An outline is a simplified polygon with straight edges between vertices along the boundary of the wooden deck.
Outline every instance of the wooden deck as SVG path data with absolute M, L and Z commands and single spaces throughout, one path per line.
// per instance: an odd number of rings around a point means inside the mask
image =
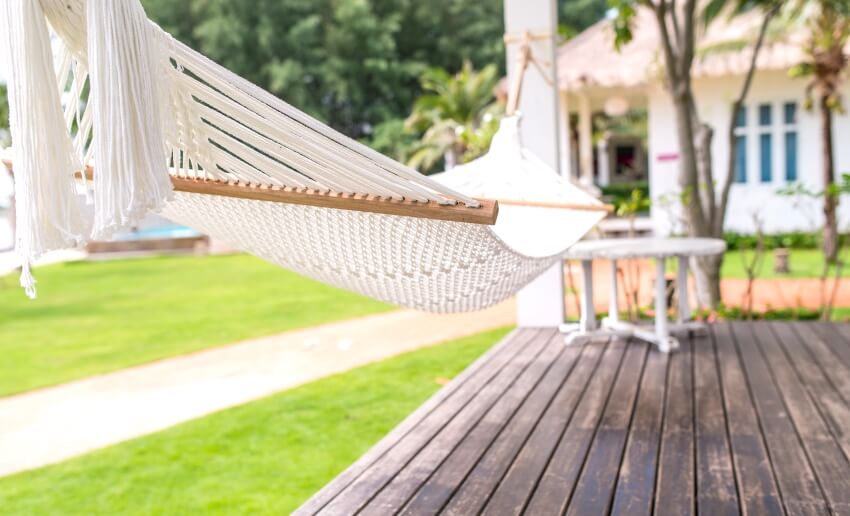
M 682 349 L 667 356 L 636 342 L 611 341 L 566 348 L 555 331 L 516 330 L 414 413 L 358 461 L 300 508 L 297 514 L 538 514 L 742 514 L 813 514 L 850 513 L 850 325 L 811 323 L 724 323 L 711 326 L 710 335 L 683 340 Z

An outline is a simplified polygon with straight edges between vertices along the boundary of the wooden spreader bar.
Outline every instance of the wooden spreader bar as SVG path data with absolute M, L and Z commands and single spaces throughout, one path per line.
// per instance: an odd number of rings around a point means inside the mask
M 612 211 L 612 206 L 607 204 L 593 205 L 514 200 L 475 199 L 480 203 L 480 207 L 469 207 L 461 203 L 454 205 L 441 205 L 435 202 L 424 202 L 388 199 L 362 195 L 348 195 L 337 193 L 325 193 L 307 189 L 283 188 L 248 185 L 214 180 L 185 178 L 171 176 L 175 191 L 181 192 L 214 195 L 244 199 L 286 203 L 356 211 L 488 225 L 495 225 L 498 216 L 499 204 L 515 205 L 588 211 Z M 93 180 L 94 172 L 92 167 L 86 167 L 84 175 L 87 180 Z M 10 160 L 2 160 L 4 165 L 11 171 L 12 165 Z
M 172 182 L 176 191 L 232 197 L 236 198 L 286 203 L 384 214 L 489 225 L 495 224 L 498 214 L 498 202 L 491 200 L 480 200 L 480 207 L 469 207 L 461 203 L 454 205 L 441 205 L 435 202 L 422 202 L 406 200 L 398 200 L 359 195 L 347 195 L 333 192 L 327 193 L 304 189 L 280 188 L 234 184 L 211 180 L 201 180 L 172 177 Z
M 206 179 L 195 179 L 170 176 L 175 190 L 181 192 L 214 195 L 243 199 L 285 203 L 375 213 L 488 225 L 494 225 L 498 216 L 498 202 L 494 200 L 479 200 L 480 207 L 468 207 L 461 203 L 454 205 L 441 205 L 435 202 L 422 202 L 406 200 L 398 200 L 359 195 L 347 195 L 333 192 L 329 193 L 319 192 L 314 190 L 250 185 Z M 92 167 L 87 167 L 85 173 L 87 180 L 93 180 L 94 174 Z

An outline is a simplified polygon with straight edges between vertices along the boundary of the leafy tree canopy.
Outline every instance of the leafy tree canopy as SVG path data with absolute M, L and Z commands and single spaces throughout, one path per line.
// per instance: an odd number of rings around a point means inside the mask
M 419 77 L 429 68 L 438 67 L 455 74 L 467 60 L 478 70 L 492 63 L 504 74 L 503 0 L 297 0 L 256 0 L 236 2 L 232 0 L 143 0 L 148 15 L 179 39 L 237 73 L 353 137 L 372 137 L 378 124 L 407 117 L 415 100 L 422 92 Z M 606 0 L 560 0 L 560 20 L 577 32 L 604 15 Z M 380 139 L 386 144 L 388 135 L 385 130 Z

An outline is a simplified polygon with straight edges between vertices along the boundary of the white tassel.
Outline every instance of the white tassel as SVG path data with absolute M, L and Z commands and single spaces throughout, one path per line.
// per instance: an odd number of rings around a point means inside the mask
M 3 56 L 9 81 L 8 90 L 16 198 L 16 251 L 24 264 L 21 282 L 30 297 L 35 296 L 35 281 L 31 274 L 29 264 L 47 251 L 76 246 L 82 242 L 91 228 L 83 217 L 73 175 L 81 166 L 75 158 L 72 142 L 64 121 L 47 25 L 39 2 L 31 0 L 4 0 L 0 9 L 0 24 L 4 29 L 5 39 L 2 45 Z
M 172 185 L 168 173 L 161 119 L 161 103 L 157 83 L 161 68 L 162 52 L 139 0 L 87 0 L 87 45 L 88 67 L 91 89 L 89 100 L 93 115 L 93 154 L 95 166 L 94 192 L 95 218 L 92 236 L 96 239 L 109 238 L 113 232 L 133 226 L 150 210 L 158 210 L 171 197 Z
M 31 271 L 31 266 L 29 262 L 24 262 L 20 278 L 20 284 L 22 288 L 24 288 L 26 294 L 30 299 L 34 299 L 37 297 L 36 286 L 36 281 Z

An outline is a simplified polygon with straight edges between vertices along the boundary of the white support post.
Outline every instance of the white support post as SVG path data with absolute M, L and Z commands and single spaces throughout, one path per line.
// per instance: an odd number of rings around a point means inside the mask
M 567 91 L 561 91 L 559 97 L 559 123 L 560 165 L 559 174 L 572 180 L 577 179 L 577 175 L 575 170 L 573 170 L 573 151 L 571 143 L 571 124 L 569 106 L 569 95 Z
M 601 138 L 596 147 L 598 172 L 598 186 L 607 186 L 611 183 L 609 155 L 608 142 L 607 138 Z
M 592 260 L 582 260 L 582 283 L 580 325 L 581 332 L 589 332 L 595 330 L 597 327 L 595 308 L 593 300 L 593 281 Z
M 655 333 L 659 342 L 659 346 L 663 349 L 664 343 L 668 340 L 669 334 L 667 316 L 667 303 L 666 274 L 665 259 L 659 256 L 656 260 L 656 276 L 655 280 L 656 284 L 655 301 Z
M 593 185 L 594 181 L 593 172 L 593 154 L 592 131 L 592 116 L 590 100 L 586 93 L 583 93 L 578 96 L 579 100 L 578 107 L 579 118 L 578 122 L 579 138 L 580 181 L 581 185 L 588 186 Z
M 691 319 L 688 288 L 688 258 L 685 256 L 678 256 L 678 262 L 677 279 L 676 286 L 678 301 L 678 323 L 685 323 Z
M 611 258 L 610 263 L 610 282 L 609 305 L 609 311 L 607 319 L 612 324 L 617 324 L 619 320 L 618 283 L 618 277 L 617 260 Z
M 510 35 L 519 36 L 527 31 L 535 35 L 547 35 L 542 39 L 535 37 L 531 43 L 532 55 L 541 66 L 544 77 L 536 66 L 529 67 L 524 78 L 519 107 L 522 116 L 520 135 L 524 146 L 557 172 L 559 166 L 558 93 L 551 83 L 557 83 L 556 52 L 557 21 L 556 0 L 504 0 L 505 32 Z M 517 294 L 517 322 L 520 327 L 558 327 L 564 320 L 564 287 L 563 264 L 559 262 Z M 508 84 L 516 71 L 518 43 L 507 44 Z M 558 231 L 560 228 L 529 228 L 540 231 Z

